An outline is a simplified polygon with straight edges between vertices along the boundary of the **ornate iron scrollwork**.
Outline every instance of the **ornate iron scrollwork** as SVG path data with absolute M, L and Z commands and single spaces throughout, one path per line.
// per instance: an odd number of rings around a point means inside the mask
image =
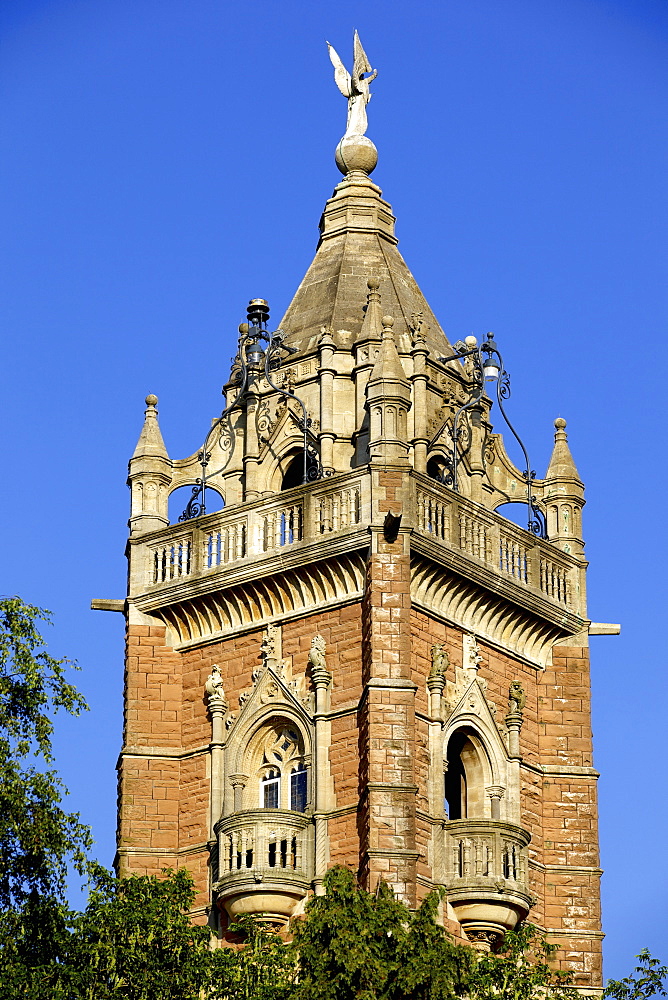
M 496 380 L 496 392 L 499 409 L 507 426 L 520 446 L 525 462 L 524 478 L 527 485 L 526 505 L 528 513 L 527 530 L 536 537 L 547 538 L 546 521 L 545 516 L 532 492 L 532 481 L 536 474 L 531 469 L 527 450 L 505 411 L 504 402 L 511 397 L 511 386 L 509 373 L 505 370 L 502 357 L 490 333 L 483 344 L 469 347 L 465 342 L 457 342 L 454 346 L 456 353 L 447 358 L 439 359 L 444 363 L 455 360 L 470 359 L 471 396 L 455 413 L 453 421 L 452 445 L 449 457 L 444 459 L 444 466 L 448 471 L 442 481 L 457 492 L 458 480 L 457 472 L 460 456 L 470 444 L 470 438 L 462 448 L 464 428 L 459 429 L 459 419 L 468 411 L 472 410 L 483 396 L 486 380 Z M 431 441 L 432 446 L 444 428 L 445 422 Z

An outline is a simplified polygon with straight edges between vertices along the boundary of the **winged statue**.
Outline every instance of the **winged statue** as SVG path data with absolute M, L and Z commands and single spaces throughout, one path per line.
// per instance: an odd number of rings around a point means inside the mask
M 345 68 L 338 54 L 331 44 L 327 42 L 330 59 L 334 67 L 334 75 L 335 81 L 340 91 L 348 100 L 348 114 L 346 131 L 344 138 L 366 134 L 367 124 L 366 106 L 372 96 L 369 90 L 369 85 L 377 77 L 377 70 L 373 70 L 360 41 L 357 30 L 354 35 L 353 69 L 351 74 Z

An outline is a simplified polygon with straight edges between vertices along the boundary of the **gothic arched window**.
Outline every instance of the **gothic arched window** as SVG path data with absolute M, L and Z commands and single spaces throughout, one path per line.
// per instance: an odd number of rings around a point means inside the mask
M 297 729 L 280 720 L 262 730 L 262 737 L 260 747 L 258 775 L 259 801 L 260 808 L 286 809 L 299 812 L 305 812 L 308 804 L 308 769 L 306 765 L 303 741 Z
M 453 734 L 448 742 L 446 764 L 444 775 L 444 796 L 447 815 L 450 820 L 485 817 L 485 780 L 481 747 L 474 734 L 460 728 Z

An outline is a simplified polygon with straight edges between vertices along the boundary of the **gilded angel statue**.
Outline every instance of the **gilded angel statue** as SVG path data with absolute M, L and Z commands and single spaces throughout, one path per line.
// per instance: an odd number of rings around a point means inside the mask
M 369 90 L 369 85 L 377 77 L 377 70 L 373 70 L 360 41 L 357 31 L 354 31 L 354 57 L 352 74 L 348 73 L 335 49 L 327 42 L 330 58 L 335 70 L 334 75 L 336 84 L 341 92 L 348 100 L 348 114 L 346 131 L 344 138 L 365 135 L 367 127 L 366 107 L 372 95 Z M 364 77 L 367 72 L 370 76 Z

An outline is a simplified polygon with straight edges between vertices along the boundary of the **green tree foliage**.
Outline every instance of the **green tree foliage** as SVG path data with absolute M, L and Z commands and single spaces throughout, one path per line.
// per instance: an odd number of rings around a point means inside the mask
M 64 659 L 58 660 L 46 653 L 36 622 L 50 620 L 48 613 L 24 603 L 17 597 L 0 600 L 0 910 L 9 910 L 24 905 L 34 895 L 62 900 L 70 860 L 81 871 L 85 869 L 86 852 L 91 842 L 89 830 L 81 824 L 78 815 L 65 812 L 61 806 L 64 789 L 54 769 L 40 770 L 35 766 L 38 758 L 47 764 L 52 762 L 52 714 L 61 709 L 75 715 L 86 708 L 84 699 L 65 677 L 66 669 L 75 665 Z
M 353 874 L 345 868 L 337 867 L 328 872 L 325 879 L 326 895 L 315 898 L 308 904 L 306 918 L 294 927 L 294 944 L 299 960 L 299 980 L 293 995 L 295 1000 L 340 1000 L 347 998 L 358 1000 L 400 1000 L 404 998 L 444 1000 L 463 995 L 467 972 L 475 959 L 472 949 L 456 947 L 435 920 L 439 897 L 430 895 L 415 914 L 395 898 L 390 888 L 382 882 L 374 895 L 356 887 Z
M 637 957 L 639 963 L 635 969 L 634 974 L 621 980 L 609 980 L 604 991 L 604 997 L 611 997 L 615 1000 L 643 1000 L 647 997 L 656 995 L 667 996 L 666 983 L 668 976 L 668 967 L 661 964 L 659 960 L 652 957 L 645 948 Z
M 501 949 L 494 953 L 483 954 L 471 969 L 467 984 L 467 1000 L 487 1000 L 492 997 L 501 1000 L 533 1000 L 540 997 L 548 997 L 552 1000 L 578 1000 L 580 994 L 573 985 L 570 974 L 555 969 L 549 964 L 558 946 L 547 942 L 544 935 L 532 924 L 523 924 L 506 935 Z

